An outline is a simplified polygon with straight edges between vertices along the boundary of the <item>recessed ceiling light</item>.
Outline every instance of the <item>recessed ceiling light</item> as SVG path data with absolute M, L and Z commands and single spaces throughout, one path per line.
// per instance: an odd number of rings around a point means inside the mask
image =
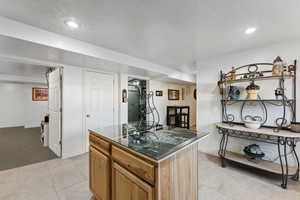
M 79 27 L 79 25 L 76 21 L 72 20 L 66 20 L 65 23 L 67 26 L 73 29 L 78 29 Z
M 251 34 L 255 32 L 256 30 L 256 28 L 254 27 L 249 27 L 251 28 L 247 28 L 245 31 L 245 34 Z

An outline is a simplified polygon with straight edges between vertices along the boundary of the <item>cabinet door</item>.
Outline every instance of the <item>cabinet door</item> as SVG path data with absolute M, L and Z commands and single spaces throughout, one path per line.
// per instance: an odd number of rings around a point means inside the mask
M 154 190 L 152 187 L 128 171 L 126 169 L 115 163 L 113 163 L 112 174 L 112 192 L 113 200 L 153 200 Z
M 97 199 L 98 200 L 110 200 L 110 189 L 109 191 L 110 183 L 110 178 L 109 180 L 110 174 L 110 161 L 108 157 L 92 147 L 90 147 L 90 188 L 91 190 L 94 194 Z

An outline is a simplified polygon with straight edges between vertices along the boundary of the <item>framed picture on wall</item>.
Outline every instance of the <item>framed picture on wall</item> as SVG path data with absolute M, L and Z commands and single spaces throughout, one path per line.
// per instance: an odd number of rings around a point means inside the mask
M 156 90 L 156 96 L 163 96 L 163 91 L 161 90 Z
M 178 90 L 168 89 L 168 100 L 179 100 L 180 98 L 180 91 Z
M 48 101 L 48 88 L 32 88 L 32 101 Z

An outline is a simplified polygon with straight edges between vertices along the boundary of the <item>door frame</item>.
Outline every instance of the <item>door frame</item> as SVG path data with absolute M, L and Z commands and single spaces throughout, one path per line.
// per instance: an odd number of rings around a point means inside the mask
M 64 83 L 63 79 L 64 77 L 63 75 L 64 67 L 62 66 L 60 67 L 58 67 L 60 71 L 60 94 L 61 92 L 60 97 L 60 119 L 61 117 L 60 122 L 61 123 L 60 130 L 60 158 L 62 158 L 63 154 L 63 81 Z
M 58 69 L 59 70 L 60 78 L 60 153 L 59 158 L 62 158 L 63 148 L 63 71 L 64 67 L 62 66 L 55 66 L 54 68 Z M 49 82 L 47 84 L 49 90 Z M 49 105 L 48 107 L 48 112 L 49 110 Z M 49 127 L 50 129 L 50 126 Z
M 87 84 L 86 75 L 88 72 L 91 73 L 96 73 L 105 75 L 109 75 L 113 77 L 113 124 L 116 125 L 118 124 L 119 114 L 119 103 L 118 98 L 119 100 L 118 90 L 119 92 L 118 83 L 118 74 L 116 73 L 92 69 L 84 69 L 82 75 L 82 89 L 83 93 L 82 97 L 83 107 L 82 119 L 83 127 L 83 149 L 85 149 L 85 152 L 89 152 L 89 135 L 86 120 L 87 111 L 86 109 L 87 105 L 86 98 L 86 88 Z
M 151 78 L 142 76 L 134 75 L 129 75 L 128 73 L 128 81 L 130 77 L 131 78 L 135 78 L 137 79 L 146 81 L 146 93 L 149 94 L 150 90 L 150 79 Z M 129 108 L 129 104 L 128 103 L 127 108 Z M 127 115 L 128 117 L 129 112 L 128 110 Z M 127 80 L 127 86 L 128 84 L 129 80 L 128 82 Z M 147 119 L 147 114 L 146 116 L 146 121 Z

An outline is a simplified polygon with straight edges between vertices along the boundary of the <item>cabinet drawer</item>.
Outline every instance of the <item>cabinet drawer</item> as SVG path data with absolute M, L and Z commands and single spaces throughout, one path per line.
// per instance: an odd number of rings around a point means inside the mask
M 123 167 L 114 162 L 113 161 L 112 168 L 112 199 L 115 200 L 148 200 L 154 200 L 155 188 L 150 185 L 142 180 L 138 177 Z
M 142 179 L 153 185 L 154 185 L 155 181 L 155 170 L 154 166 L 135 156 L 117 147 L 113 146 L 112 147 L 112 158 L 124 167 L 141 178 Z
M 90 134 L 89 136 L 90 144 L 91 145 L 98 149 L 104 153 L 109 155 L 110 149 L 110 145 L 109 143 L 94 135 Z

